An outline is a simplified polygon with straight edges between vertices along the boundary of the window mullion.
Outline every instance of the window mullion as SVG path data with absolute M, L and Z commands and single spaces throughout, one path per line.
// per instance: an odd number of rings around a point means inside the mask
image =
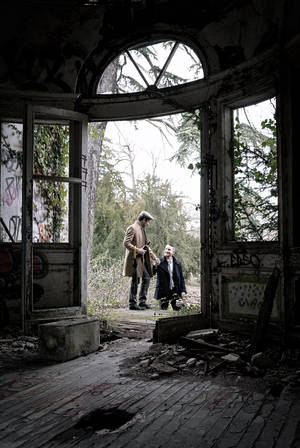
M 51 182 L 58 182 L 73 183 L 77 183 L 81 184 L 82 183 L 82 179 L 73 177 L 69 177 L 53 176 L 37 175 L 33 175 L 33 179 L 36 180 L 45 180 Z
M 126 53 L 130 59 L 131 61 L 134 65 L 140 75 L 148 88 L 149 86 L 149 84 L 143 74 L 136 62 L 128 51 L 126 51 Z
M 156 80 L 154 84 L 154 86 L 157 86 L 161 78 L 164 74 L 172 59 L 174 54 L 177 49 L 179 45 L 178 41 L 177 43 L 176 41 L 164 65 Z

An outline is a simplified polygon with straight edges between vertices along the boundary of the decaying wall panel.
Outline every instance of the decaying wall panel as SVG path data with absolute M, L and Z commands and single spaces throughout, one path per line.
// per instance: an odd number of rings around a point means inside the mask
M 267 282 L 275 266 L 279 266 L 281 270 L 283 265 L 281 246 L 279 241 L 270 242 L 266 241 L 252 242 L 235 241 L 234 232 L 233 157 L 232 152 L 233 122 L 232 113 L 233 107 L 243 104 L 254 104 L 268 95 L 272 96 L 276 90 L 265 82 L 263 72 L 255 79 L 250 77 L 245 69 L 243 75 L 244 81 L 248 80 L 247 89 L 242 96 L 234 87 L 234 83 L 228 76 L 232 91 L 229 95 L 225 94 L 221 97 L 212 98 L 208 108 L 204 109 L 206 120 L 203 125 L 207 136 L 205 143 L 205 152 L 202 156 L 202 194 L 205 198 L 203 204 L 202 224 L 204 235 L 202 240 L 203 246 L 203 257 L 205 277 L 208 281 L 202 292 L 206 313 L 209 317 L 211 322 L 226 322 L 230 328 L 237 328 L 242 322 L 246 330 L 248 322 L 250 331 L 257 317 L 264 298 L 264 293 Z M 282 272 L 281 281 L 278 287 L 271 317 L 271 322 L 280 327 L 284 326 L 284 285 Z M 281 203 L 279 203 L 279 217 L 281 214 Z M 223 81 L 223 87 L 227 81 L 225 77 Z
M 74 250 L 70 249 L 35 247 L 33 254 L 33 297 L 32 302 L 33 310 L 41 310 L 50 308 L 71 307 L 77 305 L 76 296 L 76 284 L 75 277 L 78 278 L 78 270 Z M 3 316 L 6 315 L 7 322 L 16 322 L 20 321 L 21 296 L 21 256 L 22 252 L 20 244 L 11 244 L 7 243 L 0 246 L 0 277 L 1 293 L 0 306 Z

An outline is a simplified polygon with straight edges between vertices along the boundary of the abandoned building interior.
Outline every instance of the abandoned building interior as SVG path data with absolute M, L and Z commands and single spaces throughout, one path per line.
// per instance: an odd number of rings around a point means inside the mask
M 0 322 L 2 328 L 16 327 L 29 342 L 39 338 L 40 350 L 48 362 L 17 363 L 12 369 L 6 361 L 9 351 L 2 350 L 0 386 L 0 447 L 52 447 L 63 446 L 160 447 L 168 445 L 194 447 L 300 447 L 299 381 L 300 305 L 300 217 L 298 200 L 300 192 L 298 141 L 300 86 L 300 6 L 297 0 L 104 0 L 27 0 L 1 3 L 0 104 L 1 119 L 0 212 Z M 101 335 L 98 320 L 87 316 L 88 228 L 90 224 L 88 182 L 94 160 L 88 150 L 88 123 L 140 119 L 195 110 L 201 131 L 200 147 L 201 185 L 201 313 L 158 320 L 149 341 L 149 333 L 141 341 L 124 339 L 116 346 L 100 351 Z M 259 369 L 252 368 L 255 385 L 228 377 L 226 383 L 215 382 L 204 375 L 185 375 L 172 377 L 164 367 L 149 380 L 128 368 L 122 376 L 122 364 L 148 350 L 152 355 L 166 344 L 174 359 L 180 356 L 179 339 L 197 330 L 209 335 L 206 343 L 189 341 L 190 354 L 204 349 L 232 353 L 216 343 L 216 332 L 232 332 L 235 342 L 240 338 L 250 338 L 252 354 L 263 352 L 270 343 L 281 349 L 281 366 L 295 365 L 292 381 L 281 382 L 280 394 L 260 385 Z M 247 233 L 240 239 L 237 230 L 234 136 L 237 112 L 268 101 L 274 106 L 273 121 L 264 122 L 272 131 L 276 148 L 273 169 L 276 188 L 272 210 L 264 221 L 265 229 L 257 238 Z M 69 140 L 67 169 L 63 169 L 49 150 L 49 165 L 40 166 L 35 150 L 37 143 L 36 125 L 55 124 L 67 129 Z M 146 79 L 133 56 L 134 50 L 163 42 L 172 42 L 170 55 L 154 80 Z M 125 53 L 144 81 L 144 89 L 116 92 L 108 85 L 115 59 Z M 193 54 L 202 65 L 198 75 L 185 82 L 174 83 L 163 80 L 167 68 L 180 45 Z M 60 235 L 47 233 L 50 220 L 54 229 L 55 213 L 46 221 L 41 211 L 54 184 L 64 196 L 67 212 Z M 232 365 L 234 358 L 221 360 L 223 366 Z M 120 421 L 119 430 L 105 422 Z M 146 367 L 150 363 L 146 355 L 139 365 Z M 1 344 L 8 340 L 5 331 L 1 333 Z M 262 173 L 255 171 L 257 181 Z

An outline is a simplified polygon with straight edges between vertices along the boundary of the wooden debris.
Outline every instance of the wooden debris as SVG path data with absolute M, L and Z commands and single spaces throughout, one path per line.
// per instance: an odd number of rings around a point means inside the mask
M 233 352 L 231 351 L 223 347 L 214 344 L 208 343 L 201 339 L 200 338 L 195 340 L 187 337 L 180 337 L 180 342 L 184 345 L 188 347 L 194 348 L 198 348 L 200 350 L 212 350 L 222 352 L 229 353 Z
M 174 373 L 178 371 L 179 370 L 167 364 L 162 363 L 158 362 L 153 362 L 151 365 L 151 369 L 153 369 L 157 371 L 158 373 L 163 374 L 170 374 Z
M 223 360 L 217 363 L 213 366 L 212 367 L 207 369 L 206 367 L 205 372 L 206 373 L 211 373 L 216 370 L 220 367 L 224 365 L 226 362 L 227 361 Z
M 196 339 L 201 339 L 207 342 L 208 341 L 214 339 L 218 336 L 219 331 L 218 329 L 214 329 L 208 328 L 210 329 L 203 329 L 189 332 L 186 336 L 187 338 Z
M 280 276 L 280 272 L 279 267 L 275 266 L 269 278 L 266 286 L 264 292 L 264 299 L 261 306 L 259 313 L 252 343 L 252 350 L 254 353 L 262 351 L 263 344 L 265 337 L 271 314 L 279 280 Z
M 232 353 L 230 353 L 224 356 L 222 356 L 222 358 L 226 363 L 226 361 L 231 363 L 235 362 L 240 361 L 240 359 L 239 355 Z

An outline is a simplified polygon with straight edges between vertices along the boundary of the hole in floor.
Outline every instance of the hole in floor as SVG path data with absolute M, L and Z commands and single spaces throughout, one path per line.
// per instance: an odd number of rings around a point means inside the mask
M 109 409 L 97 409 L 89 413 L 81 418 L 75 426 L 76 429 L 82 428 L 87 429 L 99 430 L 104 429 L 114 430 L 122 426 L 133 418 L 135 414 L 130 413 L 126 411 L 115 408 Z

